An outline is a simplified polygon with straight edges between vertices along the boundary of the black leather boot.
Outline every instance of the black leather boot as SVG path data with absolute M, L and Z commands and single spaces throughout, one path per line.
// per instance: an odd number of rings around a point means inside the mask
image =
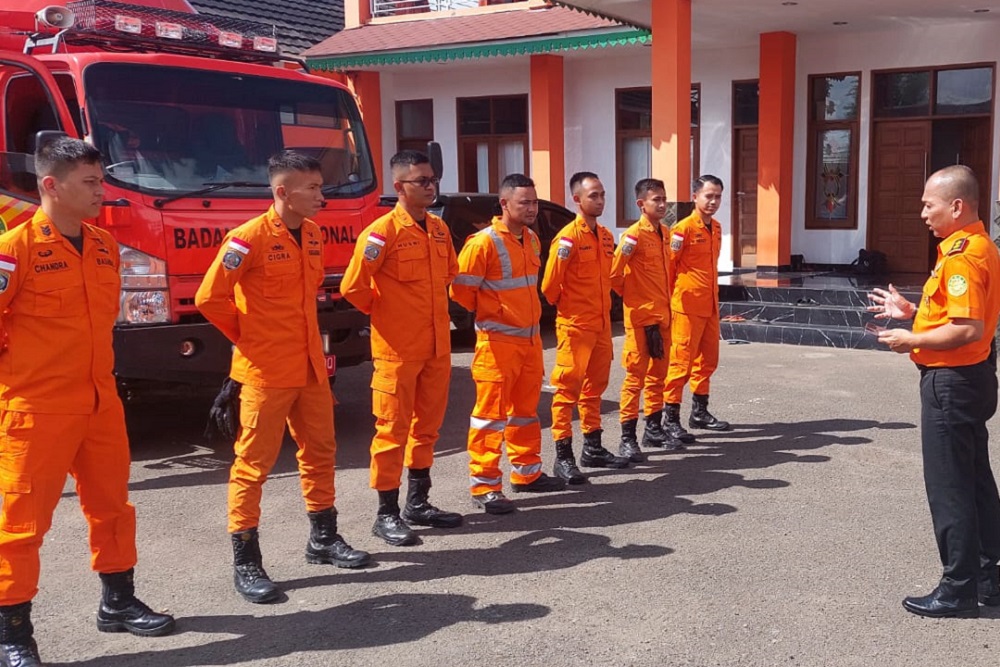
M 584 433 L 584 443 L 580 459 L 580 464 L 585 467 L 613 468 L 618 469 L 629 467 L 629 458 L 616 456 L 602 446 L 601 442 L 602 430 L 598 429 L 589 433 Z
M 902 607 L 911 613 L 926 617 L 937 618 L 953 617 L 958 618 L 978 618 L 981 614 L 976 596 L 966 597 L 960 597 L 951 587 L 940 583 L 931 593 L 925 596 L 904 598 Z
M 247 530 L 231 534 L 231 538 L 234 555 L 234 584 L 237 591 L 247 600 L 253 603 L 265 603 L 277 600 L 281 595 L 280 591 L 268 576 L 262 565 L 262 557 L 259 546 L 259 536 L 256 527 Z
M 565 480 L 567 484 L 574 485 L 588 483 L 586 478 L 577 466 L 572 449 L 572 438 L 565 438 L 560 440 L 556 441 L 556 459 L 553 469 L 553 474 L 557 477 Z
M 461 514 L 443 511 L 428 502 L 428 496 L 432 485 L 430 477 L 430 469 L 412 469 L 409 471 L 407 501 L 401 515 L 402 519 L 411 524 L 441 528 L 454 528 L 460 526 L 464 520 Z
M 663 411 L 663 421 L 662 425 L 664 433 L 666 437 L 664 448 L 668 451 L 681 451 L 686 449 L 683 443 L 689 443 L 694 441 L 694 437 L 684 429 L 680 422 L 680 404 L 666 404 Z
M 636 463 L 645 461 L 646 459 L 639 446 L 637 439 L 636 431 L 638 420 L 634 419 L 620 423 L 622 432 L 619 448 L 619 455 L 626 458 L 630 461 Z
M 398 502 L 399 488 L 378 492 L 379 502 L 377 517 L 372 529 L 372 534 L 382 539 L 392 546 L 405 546 L 415 544 L 418 537 L 401 517 Z
M 102 632 L 127 632 L 140 636 L 160 636 L 168 634 L 175 629 L 175 620 L 171 615 L 155 613 L 134 595 L 134 569 L 123 572 L 99 574 L 102 584 L 102 596 L 97 615 L 97 629 Z
M 645 420 L 644 431 L 641 446 L 649 448 L 662 448 L 666 446 L 667 442 L 667 436 L 663 429 L 662 422 L 662 408 L 661 410 L 645 416 Z
M 351 548 L 337 531 L 337 512 L 335 508 L 308 513 L 311 526 L 309 538 L 306 549 L 306 562 L 313 564 L 331 564 L 341 568 L 356 568 L 366 566 L 371 560 L 369 553 Z
M 555 477 L 551 477 L 542 472 L 540 476 L 530 483 L 526 484 L 511 483 L 512 490 L 516 493 L 539 493 L 558 492 L 564 490 L 566 484 L 565 480 Z
M 1000 606 L 1000 573 L 997 566 L 994 564 L 983 569 L 978 582 L 978 599 L 981 604 L 988 606 Z
M 31 601 L 18 604 L 0 607 L 0 664 L 4 667 L 40 667 L 42 664 L 33 635 L 33 626 L 30 619 Z
M 709 396 L 693 394 L 692 399 L 693 408 L 689 420 L 689 427 L 718 431 L 726 431 L 730 430 L 730 423 L 719 420 L 710 413 L 708 411 Z

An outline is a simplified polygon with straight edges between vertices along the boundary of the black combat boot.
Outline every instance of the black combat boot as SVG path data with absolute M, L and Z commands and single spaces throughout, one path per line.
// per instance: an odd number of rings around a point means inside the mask
M 551 477 L 542 472 L 538 478 L 527 484 L 511 483 L 512 490 L 516 493 L 539 493 L 558 492 L 564 490 L 566 484 L 565 480 L 555 477 Z
M 441 528 L 452 528 L 460 526 L 464 520 L 461 514 L 443 511 L 428 502 L 428 496 L 432 485 L 430 477 L 430 469 L 409 469 L 407 501 L 401 516 L 407 522 L 411 524 Z
M 694 442 L 694 437 L 684 429 L 680 422 L 680 404 L 665 404 L 663 412 L 663 421 L 662 426 L 666 439 L 664 447 L 667 451 L 681 451 L 686 449 L 684 442 Z
M 662 410 L 661 410 L 645 416 L 645 424 L 641 447 L 656 448 L 662 448 L 666 446 L 667 442 L 667 434 L 664 432 L 662 424 Z
M 556 459 L 553 469 L 553 475 L 564 480 L 569 484 L 574 485 L 588 483 L 586 478 L 577 466 L 572 449 L 572 438 L 565 438 L 560 440 L 556 441 Z
M 334 507 L 329 509 L 308 513 L 311 526 L 309 538 L 306 549 L 306 562 L 313 564 L 331 564 L 341 568 L 358 568 L 367 565 L 371 561 L 369 553 L 351 548 L 337 531 L 337 512 Z
M 33 635 L 33 626 L 30 619 L 31 601 L 18 604 L 0 607 L 0 667 L 40 667 L 42 664 Z
M 730 423 L 719 420 L 708 412 L 709 395 L 704 395 L 692 394 L 693 407 L 689 420 L 689 428 L 698 428 L 716 431 L 726 431 L 730 430 Z
M 160 636 L 168 634 L 174 630 L 176 620 L 170 615 L 156 613 L 134 595 L 134 570 L 130 569 L 124 572 L 99 574 L 102 585 L 102 596 L 97 615 L 97 629 L 102 632 L 127 632 L 140 636 Z
M 277 600 L 281 595 L 280 591 L 268 576 L 262 565 L 262 557 L 259 546 L 259 537 L 257 528 L 253 528 L 231 534 L 234 556 L 234 584 L 237 591 L 247 600 L 253 603 L 265 603 Z
M 978 581 L 978 598 L 980 603 L 987 606 L 1000 606 L 1000 573 L 996 564 L 983 568 Z
M 619 448 L 619 455 L 628 459 L 629 461 L 637 463 L 645 461 L 646 457 L 642 452 L 638 444 L 636 431 L 638 420 L 634 419 L 620 423 L 622 432 Z
M 418 537 L 401 517 L 398 502 L 399 488 L 383 491 L 378 491 L 379 503 L 377 517 L 372 529 L 372 534 L 382 539 L 392 546 L 405 546 L 415 544 Z
M 616 456 L 601 445 L 602 430 L 598 429 L 589 433 L 584 433 L 584 443 L 580 459 L 580 464 L 585 467 L 612 468 L 620 469 L 629 467 L 629 458 Z

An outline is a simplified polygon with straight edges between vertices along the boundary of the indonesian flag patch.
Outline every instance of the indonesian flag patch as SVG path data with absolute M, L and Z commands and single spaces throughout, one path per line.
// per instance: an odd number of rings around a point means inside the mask
M 226 252 L 223 257 L 222 264 L 228 270 L 233 270 L 237 268 L 241 265 L 245 255 L 249 253 L 251 246 L 248 242 L 234 237 L 229 240 Z
M 387 241 L 386 237 L 374 232 L 370 232 L 367 239 L 364 254 L 365 259 L 372 261 L 376 260 L 380 255 L 382 249 L 385 245 Z
M 638 243 L 638 238 L 635 236 L 626 234 L 622 239 L 621 252 L 623 255 L 628 256 L 632 254 Z
M 671 239 L 671 250 L 675 252 L 679 251 L 681 249 L 684 239 L 684 235 L 679 233 L 673 233 Z
M 5 254 L 0 254 L 0 271 L 4 271 L 8 273 L 13 273 L 17 265 L 17 259 L 13 256 Z
M 573 239 L 566 237 L 561 237 L 559 240 L 559 247 L 557 253 L 557 257 L 563 260 L 568 259 L 574 244 Z

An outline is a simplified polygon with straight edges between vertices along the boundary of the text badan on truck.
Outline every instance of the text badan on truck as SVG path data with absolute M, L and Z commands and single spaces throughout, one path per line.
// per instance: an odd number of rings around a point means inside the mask
M 339 296 L 339 283 L 360 231 L 374 219 L 379 198 L 372 160 L 357 105 L 349 91 L 337 82 L 276 65 L 281 61 L 273 26 L 197 15 L 183 0 L 135 0 L 143 5 L 90 0 L 53 7 L 29 0 L 5 0 L 0 6 L 0 221 L 7 228 L 29 220 L 39 202 L 32 156 L 41 131 L 59 131 L 91 142 L 102 151 L 106 168 L 105 204 L 95 224 L 111 232 L 121 246 L 121 310 L 115 332 L 116 373 L 124 389 L 148 382 L 212 383 L 228 373 L 232 346 L 194 307 L 194 293 L 228 230 L 265 211 L 271 200 L 266 168 L 269 155 L 291 148 L 318 158 L 322 165 L 327 206 L 315 217 L 323 234 L 326 280 L 316 299 L 329 372 L 368 356 L 367 318 Z M 295 277 L 275 274 L 274 289 Z

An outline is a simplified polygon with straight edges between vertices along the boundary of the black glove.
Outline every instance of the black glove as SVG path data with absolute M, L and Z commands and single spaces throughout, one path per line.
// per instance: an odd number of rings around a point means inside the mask
M 210 410 L 208 422 L 205 432 L 205 436 L 210 438 L 216 433 L 220 435 L 227 440 L 235 440 L 240 421 L 240 393 L 242 384 L 228 377 L 224 382 L 220 391 L 214 400 Z
M 662 336 L 660 332 L 658 323 L 644 327 L 649 355 L 654 359 L 662 359 L 664 356 L 664 344 Z

